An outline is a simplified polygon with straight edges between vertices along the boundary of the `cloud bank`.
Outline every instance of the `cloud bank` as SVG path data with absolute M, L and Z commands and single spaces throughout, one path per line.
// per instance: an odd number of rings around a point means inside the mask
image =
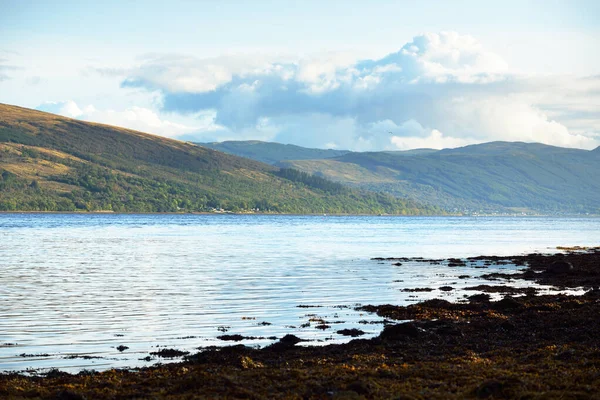
M 148 55 L 136 67 L 100 72 L 125 76 L 120 86 L 161 93 L 161 111 L 184 114 L 202 113 L 209 116 L 211 122 L 194 131 L 180 127 L 186 138 L 199 140 L 252 139 L 270 140 L 307 146 L 345 148 L 358 151 L 423 147 L 443 148 L 496 140 L 537 142 L 568 147 L 593 148 L 599 145 L 600 108 L 589 108 L 590 104 L 597 105 L 600 97 L 600 77 L 578 78 L 536 77 L 513 74 L 502 57 L 487 50 L 475 38 L 453 32 L 429 33 L 418 36 L 395 52 L 380 59 L 357 61 L 334 55 L 325 58 L 275 61 L 262 57 L 226 57 L 207 59 L 176 55 Z M 177 129 L 148 110 L 131 110 L 110 115 L 110 121 L 145 121 L 151 132 L 177 135 Z
M 123 111 L 107 110 L 98 110 L 92 104 L 82 108 L 72 100 L 59 102 L 47 102 L 35 108 L 39 110 L 87 121 L 99 122 L 112 125 L 155 134 L 167 137 L 178 137 L 191 132 L 197 131 L 200 128 L 196 126 L 188 126 L 162 119 L 157 113 L 149 109 L 141 107 L 131 107 Z

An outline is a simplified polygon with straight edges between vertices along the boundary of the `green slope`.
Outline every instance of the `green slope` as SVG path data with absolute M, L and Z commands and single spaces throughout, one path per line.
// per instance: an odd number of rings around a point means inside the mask
M 81 211 L 172 212 L 209 211 L 216 208 L 234 211 L 258 209 L 262 211 L 299 213 L 361 213 L 428 214 L 437 212 L 435 208 L 418 206 L 414 201 L 398 199 L 388 195 L 366 193 L 346 188 L 323 179 L 226 154 L 192 144 L 129 130 L 98 124 L 84 122 L 14 106 L 0 104 L 0 210 Z
M 331 160 L 302 160 L 281 163 L 284 165 L 320 175 L 333 180 L 365 189 L 382 191 L 399 196 L 406 197 L 428 204 L 435 204 L 453 211 L 497 211 L 504 212 L 517 209 L 556 213 L 600 213 L 600 150 L 589 151 L 526 143 L 495 142 L 410 156 L 387 152 L 365 153 L 351 153 Z
M 294 145 L 270 142 L 254 141 L 223 141 L 225 142 L 198 143 L 196 144 L 226 153 L 248 158 L 263 162 L 269 164 L 275 164 L 281 161 L 288 160 L 325 159 L 341 156 L 350 152 L 345 150 L 321 149 L 306 148 Z

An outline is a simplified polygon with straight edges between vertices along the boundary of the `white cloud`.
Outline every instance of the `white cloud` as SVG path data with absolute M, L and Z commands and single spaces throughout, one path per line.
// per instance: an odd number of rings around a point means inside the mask
M 515 95 L 511 96 L 492 96 L 482 99 L 459 100 L 451 102 L 448 111 L 453 117 L 453 132 L 470 132 L 474 138 L 481 140 L 498 140 L 536 142 L 567 147 L 594 148 L 599 144 L 595 139 L 579 134 L 573 134 L 562 124 L 549 118 L 545 113 L 524 101 L 523 96 Z
M 203 138 L 208 134 L 229 139 L 255 137 L 308 146 L 348 148 L 354 150 L 373 150 L 418 147 L 454 146 L 495 140 L 534 141 L 561 146 L 591 148 L 599 145 L 600 113 L 596 111 L 600 105 L 600 79 L 593 77 L 586 80 L 562 77 L 521 75 L 511 71 L 501 56 L 489 51 L 473 37 L 452 32 L 421 34 L 395 52 L 380 59 L 356 61 L 346 55 L 330 54 L 320 58 L 284 59 L 275 62 L 267 57 L 224 57 L 202 60 L 192 57 L 169 55 L 154 55 L 144 58 L 138 66 L 124 70 L 127 76 L 121 86 L 160 92 L 163 111 L 189 115 L 206 109 L 214 112 L 214 129 L 202 130 Z
M 403 150 L 423 148 L 443 149 L 444 148 L 454 148 L 476 143 L 474 141 L 461 138 L 449 137 L 443 135 L 443 133 L 435 129 L 433 129 L 428 136 L 424 137 L 408 136 L 392 136 L 391 141 L 398 149 Z
M 224 56 L 207 59 L 199 59 L 195 57 L 170 54 L 150 54 L 141 57 L 141 63 L 134 68 L 97 68 L 97 72 L 105 75 L 128 76 L 122 86 L 139 87 L 137 86 L 147 87 L 151 86 L 172 92 L 203 93 L 213 91 L 224 84 L 229 83 L 235 78 L 257 75 L 276 75 L 285 80 L 290 77 L 288 72 L 280 64 L 271 62 L 267 56 Z
M 308 93 L 317 94 L 337 89 L 343 84 L 349 83 L 353 81 L 354 76 L 358 75 L 358 71 L 352 68 L 355 60 L 343 54 L 330 54 L 325 57 L 299 60 L 295 65 L 291 65 L 281 66 L 288 70 L 287 76 L 307 85 L 305 91 Z
M 62 102 L 51 102 L 53 101 L 46 102 L 36 108 L 39 110 L 61 115 L 72 118 L 76 118 L 82 115 L 83 112 L 74 101 L 70 100 Z
M 388 56 L 383 60 L 390 61 L 395 61 L 399 64 L 405 66 L 408 78 L 414 81 L 431 80 L 438 82 L 445 82 L 453 80 L 465 83 L 490 82 L 501 78 L 502 74 L 508 72 L 508 65 L 501 57 L 493 53 L 486 51 L 480 43 L 472 37 L 467 35 L 461 35 L 455 32 L 443 32 L 439 34 L 428 33 L 415 37 L 412 42 L 406 44 L 399 52 Z
M 217 129 L 212 122 L 211 118 L 206 119 L 196 126 L 189 126 L 163 119 L 155 112 L 149 109 L 135 106 L 119 111 L 107 109 L 105 110 L 98 110 L 92 105 L 88 105 L 82 109 L 72 100 L 61 102 L 47 102 L 36 108 L 39 110 L 49 112 L 72 118 L 93 122 L 97 122 L 126 128 L 168 137 L 176 137 L 196 131 L 204 129 Z
M 174 137 L 197 130 L 197 127 L 191 127 L 159 118 L 158 114 L 153 111 L 146 108 L 138 107 L 134 106 L 122 111 L 108 110 L 100 111 L 96 110 L 89 114 L 86 114 L 83 119 L 90 121 L 101 121 L 108 124 L 125 127 L 132 129 L 155 134 L 170 137 Z

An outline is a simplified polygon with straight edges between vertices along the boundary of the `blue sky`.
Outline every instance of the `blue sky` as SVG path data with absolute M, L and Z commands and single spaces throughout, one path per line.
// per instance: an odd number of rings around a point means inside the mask
M 314 147 L 347 148 L 354 150 L 391 150 L 421 147 L 452 147 L 494 140 L 533 141 L 570 147 L 593 148 L 600 145 L 600 7 L 599 1 L 374 1 L 249 1 L 0 1 L 0 102 L 35 108 L 85 120 L 103 122 L 185 140 L 206 141 L 256 139 L 285 142 Z

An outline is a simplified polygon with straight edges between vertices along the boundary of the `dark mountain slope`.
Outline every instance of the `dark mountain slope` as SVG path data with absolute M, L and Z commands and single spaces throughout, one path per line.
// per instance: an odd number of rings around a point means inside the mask
M 223 141 L 225 142 L 197 143 L 199 145 L 242 157 L 244 157 L 270 164 L 275 164 L 280 161 L 289 160 L 324 159 L 338 157 L 350 152 L 345 150 L 319 149 L 306 148 L 294 145 L 269 142 L 255 141 Z
M 508 211 L 515 209 L 525 209 L 546 212 L 582 212 L 600 213 L 600 161 L 597 150 L 591 151 L 561 148 L 534 143 L 495 142 L 454 149 L 449 149 L 423 155 L 401 156 L 388 152 L 366 153 L 352 153 L 330 160 L 298 161 L 283 163 L 286 165 L 320 175 L 339 182 L 352 184 L 358 187 L 384 191 L 398 196 L 409 197 L 422 202 L 439 205 L 452 210 Z M 347 173 L 349 169 L 353 170 L 352 174 Z

